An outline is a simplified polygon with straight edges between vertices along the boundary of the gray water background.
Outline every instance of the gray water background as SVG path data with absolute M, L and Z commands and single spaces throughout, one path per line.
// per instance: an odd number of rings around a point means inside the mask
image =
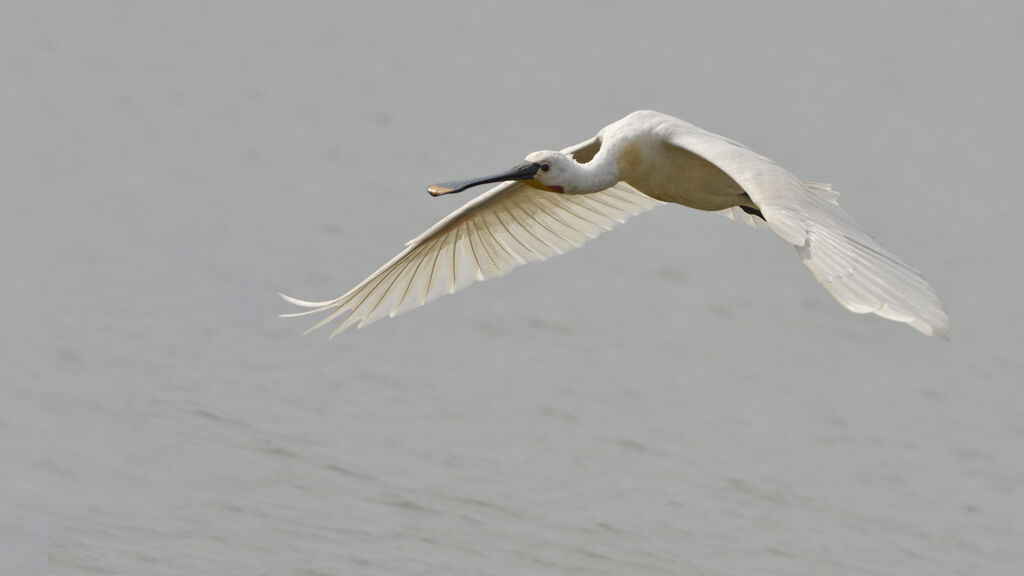
M 1024 426 L 1021 186 L 1024 15 L 1018 2 L 697 3 L 593 2 L 0 2 L 0 253 L 3 323 L 0 332 L 0 574 L 665 574 L 1024 575 Z M 426 184 L 508 167 L 533 150 L 570 145 L 639 107 L 658 109 L 746 143 L 805 179 L 833 182 L 844 205 L 888 247 L 922 270 L 942 295 L 953 317 L 953 340 L 930 339 L 896 323 L 844 312 L 809 276 L 792 249 L 772 236 L 712 215 L 667 205 L 575 251 L 328 342 L 325 331 L 302 337 L 309 322 L 275 317 L 290 310 L 276 291 L 319 300 L 341 294 L 394 254 L 404 243 L 468 198 L 428 198 Z

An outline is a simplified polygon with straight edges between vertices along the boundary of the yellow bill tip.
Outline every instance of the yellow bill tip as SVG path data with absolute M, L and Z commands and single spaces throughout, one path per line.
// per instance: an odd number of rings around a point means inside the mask
M 433 196 L 438 196 L 452 192 L 455 189 L 439 185 L 430 185 L 427 190 Z

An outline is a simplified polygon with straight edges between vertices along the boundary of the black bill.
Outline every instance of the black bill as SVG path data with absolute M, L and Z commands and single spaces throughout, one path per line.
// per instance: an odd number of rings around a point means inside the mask
M 457 193 L 482 184 L 519 180 L 532 180 L 539 169 L 541 164 L 531 162 L 524 162 L 505 172 L 480 178 L 461 181 L 446 182 L 429 186 L 428 191 L 433 197 L 451 193 Z

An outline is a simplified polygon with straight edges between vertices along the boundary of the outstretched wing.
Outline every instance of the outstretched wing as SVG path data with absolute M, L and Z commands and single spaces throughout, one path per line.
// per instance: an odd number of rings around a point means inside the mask
M 330 314 L 313 326 L 311 331 L 335 319 L 345 317 L 331 336 L 358 322 L 359 327 L 422 305 L 445 293 L 452 293 L 478 281 L 503 275 L 522 264 L 547 259 L 575 248 L 633 216 L 661 204 L 622 182 L 603 191 L 585 195 L 564 195 L 538 190 L 518 182 L 507 182 L 494 187 L 467 203 L 407 244 L 407 248 L 354 288 L 337 299 L 321 302 L 309 302 L 282 295 L 287 302 L 312 309 L 282 316 L 296 316 L 331 310 Z M 582 160 L 589 160 L 599 143 L 593 139 L 563 151 L 578 154 Z
M 758 206 L 769 228 L 782 239 L 794 245 L 810 272 L 841 305 L 854 313 L 873 313 L 888 319 L 907 323 L 926 335 L 938 334 L 948 338 L 950 323 L 948 315 L 936 293 L 919 272 L 885 249 L 837 204 L 836 195 L 828 185 L 802 182 L 772 161 L 728 139 L 708 132 L 677 119 L 666 116 L 666 121 L 657 129 L 664 140 L 708 160 L 732 178 Z M 729 216 L 743 221 L 751 219 L 734 210 Z

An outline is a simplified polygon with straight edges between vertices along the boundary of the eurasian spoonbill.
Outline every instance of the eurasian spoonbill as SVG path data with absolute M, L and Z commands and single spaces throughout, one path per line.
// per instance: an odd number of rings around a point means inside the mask
M 709 132 L 671 116 L 652 111 L 637 111 L 601 129 L 595 137 L 561 151 L 536 151 L 511 170 L 492 176 L 429 186 L 431 196 L 460 192 L 485 183 L 501 183 L 465 204 L 414 239 L 398 255 L 344 295 L 329 301 L 311 302 L 281 295 L 287 302 L 312 309 L 282 316 L 297 316 L 331 310 L 311 331 L 349 312 L 331 336 L 358 322 L 360 326 L 418 307 L 444 293 L 452 293 L 478 280 L 504 275 L 517 266 L 564 253 L 637 214 L 668 201 L 701 210 L 714 211 L 756 227 L 766 226 L 784 241 L 793 244 L 812 275 L 845 308 L 856 313 L 871 313 L 909 325 L 927 335 L 949 336 L 949 317 L 936 293 L 919 272 L 885 249 L 837 204 L 837 195 L 828 184 L 803 182 L 772 161 L 737 142 Z

